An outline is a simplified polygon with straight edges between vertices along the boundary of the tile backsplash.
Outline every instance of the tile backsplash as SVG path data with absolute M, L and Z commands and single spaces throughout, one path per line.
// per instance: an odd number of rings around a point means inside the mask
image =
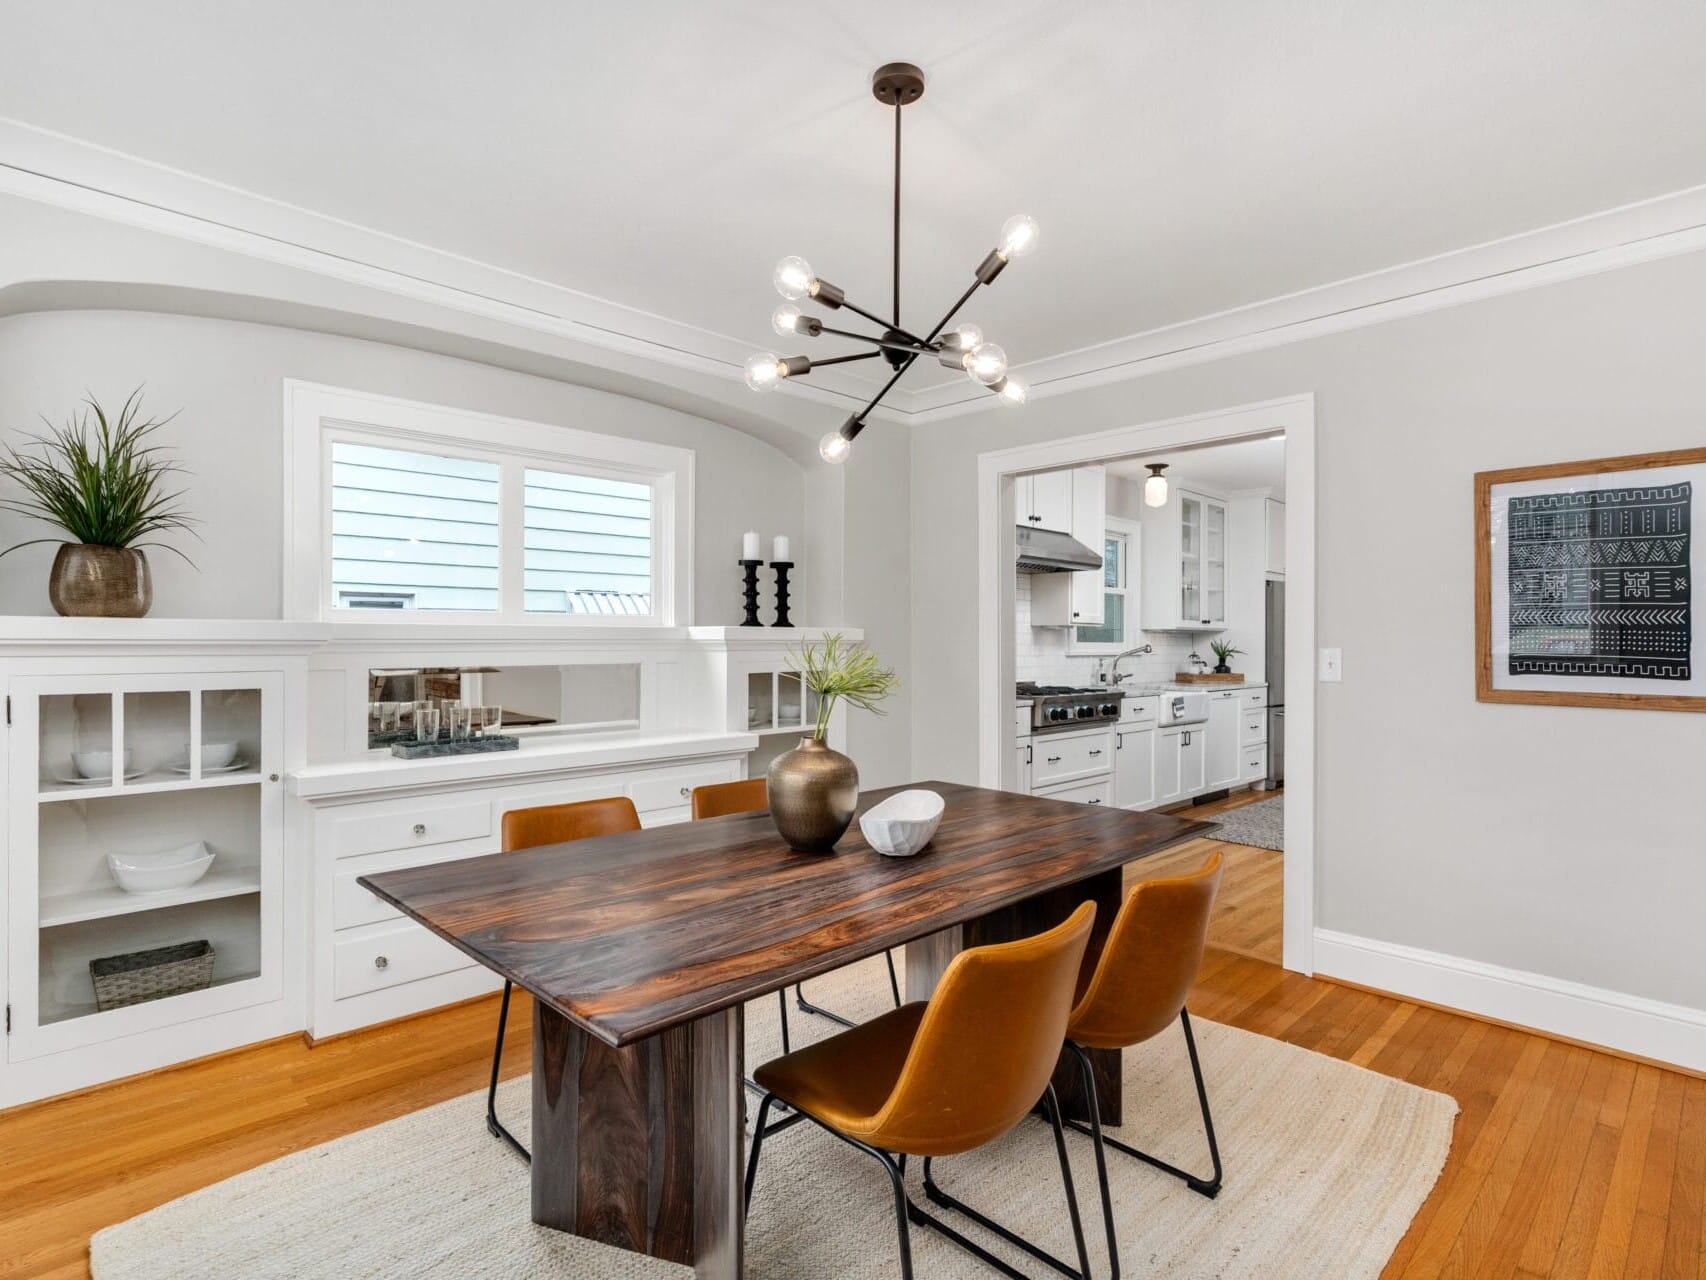
M 1031 626 L 1031 574 L 1016 574 L 1015 610 L 1016 628 L 1015 663 L 1017 680 L 1048 684 L 1088 686 L 1095 683 L 1098 659 L 1088 656 L 1070 656 L 1067 652 L 1067 629 Z M 1131 640 L 1131 645 L 1150 643 L 1156 652 L 1127 659 L 1121 666 L 1122 672 L 1131 672 L 1138 682 L 1162 682 L 1172 680 L 1177 672 L 1189 670 L 1188 656 L 1197 640 L 1189 633 L 1143 632 Z M 1202 656 L 1213 662 L 1212 654 L 1207 651 L 1207 637 L 1202 637 Z

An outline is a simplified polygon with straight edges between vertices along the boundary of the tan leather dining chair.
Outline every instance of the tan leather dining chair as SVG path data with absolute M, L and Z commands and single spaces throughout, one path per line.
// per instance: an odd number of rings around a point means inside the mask
M 1201 964 L 1212 909 L 1222 874 L 1222 855 L 1216 851 L 1197 871 L 1181 877 L 1146 881 L 1134 887 L 1117 914 L 1099 960 L 1067 1025 L 1067 1045 L 1079 1062 L 1084 1092 L 1090 1100 L 1091 1125 L 1069 1119 L 1069 1127 L 1093 1135 L 1112 1277 L 1120 1275 L 1105 1151 L 1108 1146 L 1183 1180 L 1190 1189 L 1213 1199 L 1222 1185 L 1222 1164 L 1186 1001 Z M 1177 1018 L 1182 1026 L 1212 1163 L 1212 1177 L 1200 1178 L 1102 1133 L 1088 1049 L 1125 1049 L 1144 1042 L 1166 1029 Z
M 768 807 L 767 782 L 763 777 L 719 784 L 709 784 L 694 788 L 691 794 L 692 816 L 695 820 L 766 811 Z M 796 1003 L 801 1011 L 823 1017 L 849 1028 L 855 1025 L 853 1021 L 807 1000 L 801 983 L 795 983 Z M 778 992 L 783 1050 L 786 1054 L 792 1047 L 785 990 Z M 892 950 L 885 950 L 884 955 L 887 965 L 894 1007 L 899 1008 L 902 1003 L 897 973 Z
M 1095 913 L 1094 903 L 1083 903 L 1062 925 L 1034 937 L 966 950 L 952 960 L 929 1002 L 915 1002 L 765 1064 L 755 1074 L 763 1093 L 744 1189 L 749 1204 L 763 1146 L 768 1135 L 806 1119 L 881 1163 L 890 1177 L 895 1203 L 902 1277 L 912 1280 L 909 1220 L 932 1228 L 985 1262 L 1023 1280 L 1023 1275 L 910 1200 L 903 1185 L 906 1156 L 922 1156 L 925 1193 L 932 1202 L 955 1210 L 1070 1276 L 1088 1276 L 1088 1260 L 1058 1105 L 1051 1083 Z M 1076 1271 L 1024 1238 L 956 1199 L 934 1182 L 931 1161 L 981 1147 L 1018 1124 L 1041 1100 L 1051 1123 L 1079 1265 Z M 767 1112 L 778 1101 L 795 1112 L 767 1129 Z
M 515 810 L 504 813 L 501 828 L 501 851 L 506 852 L 640 830 L 641 824 L 633 801 L 626 797 L 613 797 Z M 487 1129 L 531 1163 L 530 1151 L 497 1119 L 495 1103 L 513 984 L 507 978 L 504 983 L 487 1102 Z

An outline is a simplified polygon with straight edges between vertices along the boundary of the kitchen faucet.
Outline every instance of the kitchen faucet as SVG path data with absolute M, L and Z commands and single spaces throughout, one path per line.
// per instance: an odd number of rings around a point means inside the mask
M 1129 673 L 1123 675 L 1118 672 L 1118 666 L 1121 660 L 1133 656 L 1153 653 L 1152 644 L 1146 644 L 1123 651 L 1114 657 L 1107 672 L 1104 676 L 1104 681 L 1113 686 L 1117 687 L 1120 682 L 1131 677 Z

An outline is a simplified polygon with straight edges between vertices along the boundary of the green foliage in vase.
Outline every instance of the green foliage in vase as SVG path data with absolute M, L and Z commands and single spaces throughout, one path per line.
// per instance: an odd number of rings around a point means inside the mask
M 1224 665 L 1228 663 L 1231 656 L 1242 654 L 1244 651 L 1226 642 L 1217 640 L 1211 642 L 1210 646 L 1220 663 Z
M 26 435 L 21 446 L 7 446 L 0 458 L 0 475 L 22 487 L 23 497 L 0 498 L 1 509 L 62 528 L 67 538 L 34 538 L 0 551 L 0 556 L 34 543 L 68 541 L 116 548 L 160 546 L 189 561 L 178 549 L 148 538 L 164 532 L 194 532 L 195 520 L 179 505 L 184 491 L 170 487 L 184 469 L 150 438 L 169 418 L 142 417 L 140 388 L 135 390 L 113 420 L 92 396 L 85 400 L 86 409 L 60 427 L 47 422 L 47 435 Z
M 787 651 L 790 669 L 799 673 L 806 687 L 818 694 L 817 716 L 813 736 L 823 741 L 837 701 L 844 699 L 852 705 L 879 715 L 886 714 L 878 704 L 900 686 L 893 669 L 882 667 L 876 654 L 862 641 L 849 643 L 838 632 L 824 636 L 820 643 L 803 643 L 799 649 Z

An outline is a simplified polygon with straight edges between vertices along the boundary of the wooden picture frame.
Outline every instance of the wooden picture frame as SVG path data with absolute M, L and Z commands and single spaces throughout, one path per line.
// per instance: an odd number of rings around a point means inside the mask
M 1706 712 L 1706 644 L 1692 604 L 1692 513 L 1706 497 L 1706 447 L 1482 472 L 1474 476 L 1476 697 L 1481 702 Z

